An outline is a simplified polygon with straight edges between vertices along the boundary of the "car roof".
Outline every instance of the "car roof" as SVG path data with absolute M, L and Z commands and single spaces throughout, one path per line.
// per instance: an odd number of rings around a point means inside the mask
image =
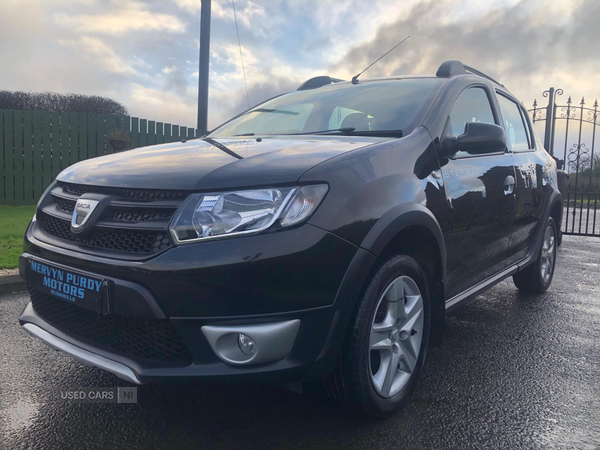
M 473 82 L 483 83 L 487 85 L 492 89 L 499 91 L 511 97 L 516 98 L 505 86 L 473 74 L 467 73 L 446 78 L 446 80 L 457 79 L 467 80 Z M 422 74 L 420 75 L 397 75 L 382 77 L 375 77 L 360 79 L 358 84 L 373 82 L 392 81 L 396 81 L 408 79 L 439 79 L 441 78 L 431 74 Z M 346 85 L 351 84 L 351 81 L 342 80 L 334 82 L 328 85 L 330 87 L 337 85 Z
M 482 82 L 482 81 L 507 94 L 512 96 L 505 86 L 490 76 L 474 68 L 456 60 L 449 60 L 442 63 L 435 74 L 411 75 L 395 75 L 383 77 L 377 77 L 367 78 L 351 81 L 358 83 L 364 83 L 378 81 L 389 81 L 407 79 L 431 78 L 440 79 L 463 78 L 471 78 L 477 81 Z M 300 86 L 297 90 L 305 90 L 314 89 L 326 85 L 337 84 L 344 85 L 352 82 L 326 76 L 318 76 L 308 80 Z

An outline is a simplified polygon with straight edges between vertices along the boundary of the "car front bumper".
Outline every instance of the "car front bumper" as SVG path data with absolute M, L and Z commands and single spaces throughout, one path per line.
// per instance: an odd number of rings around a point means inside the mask
M 102 330 L 102 339 L 98 340 L 98 329 L 90 338 L 78 311 L 74 311 L 79 329 L 70 328 L 65 311 L 48 315 L 47 308 L 36 310 L 34 301 L 29 303 L 19 319 L 24 329 L 51 347 L 69 354 L 79 361 L 106 370 L 133 383 L 176 380 L 253 381 L 283 382 L 315 378 L 332 365 L 354 306 L 360 283 L 375 260 L 371 254 L 319 228 L 307 225 L 286 232 L 178 246 L 144 262 L 119 261 L 67 250 L 41 242 L 28 232 L 20 262 L 21 275 L 28 280 L 28 260 L 32 258 L 109 279 L 112 285 L 112 313 L 98 318 L 98 322 L 125 321 L 123 327 L 151 331 L 156 323 L 171 326 L 189 353 L 187 360 L 154 360 L 142 350 L 142 355 L 129 351 L 133 347 L 121 345 Z M 237 362 L 226 357 L 237 331 L 260 334 L 259 351 L 276 357 Z M 119 335 L 120 343 L 128 339 L 136 341 L 136 349 L 157 343 L 155 336 L 146 341 L 140 330 L 135 336 Z M 207 329 L 226 331 L 230 343 L 221 345 L 226 339 L 209 338 Z M 159 341 L 160 345 L 169 346 L 173 343 Z M 281 330 L 271 336 L 271 330 Z M 298 326 L 284 326 L 292 322 Z M 56 299 L 60 308 L 63 301 Z

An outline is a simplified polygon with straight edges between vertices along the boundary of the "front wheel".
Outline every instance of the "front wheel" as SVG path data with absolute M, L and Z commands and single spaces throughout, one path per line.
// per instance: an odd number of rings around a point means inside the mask
M 538 293 L 543 293 L 548 289 L 552 281 L 555 270 L 556 258 L 557 236 L 558 235 L 556 225 L 552 217 L 548 217 L 544 231 L 542 244 L 536 261 L 528 266 L 522 271 L 513 276 L 513 280 L 518 289 L 525 292 Z
M 326 383 L 328 393 L 335 399 L 349 406 L 355 411 L 374 417 L 384 417 L 394 414 L 408 401 L 421 371 L 428 345 L 430 326 L 430 301 L 426 278 L 419 264 L 413 258 L 402 255 L 392 258 L 383 264 L 371 279 L 360 304 L 355 320 L 334 373 Z

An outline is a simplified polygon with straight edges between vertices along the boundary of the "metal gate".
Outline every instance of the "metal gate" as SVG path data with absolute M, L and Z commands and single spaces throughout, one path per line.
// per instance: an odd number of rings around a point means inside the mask
M 563 95 L 563 90 L 551 88 L 543 93 L 543 97 L 548 98 L 548 104 L 544 107 L 538 107 L 537 100 L 534 101 L 532 109 L 528 110 L 536 128 L 540 133 L 543 125 L 544 147 L 557 161 L 559 168 L 564 171 L 558 175 L 569 180 L 559 183 L 563 196 L 564 209 L 561 229 L 563 234 L 574 235 L 595 236 L 600 237 L 600 217 L 596 220 L 598 209 L 600 182 L 600 155 L 594 153 L 597 129 L 600 125 L 600 119 L 597 99 L 591 108 L 587 107 L 584 98 L 575 106 L 570 96 L 565 105 L 558 105 L 556 101 L 558 97 Z

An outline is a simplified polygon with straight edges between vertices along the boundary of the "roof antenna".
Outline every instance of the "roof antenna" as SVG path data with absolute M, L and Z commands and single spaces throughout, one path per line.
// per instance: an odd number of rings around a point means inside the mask
M 367 70 L 392 51 L 399 46 L 409 38 L 411 36 L 408 36 L 376 60 L 366 68 L 358 74 L 353 77 L 351 82 L 353 83 L 351 84 L 358 84 L 358 79 L 360 75 L 361 75 Z
M 247 100 L 248 106 L 248 108 L 250 108 L 250 104 L 249 100 L 247 83 L 246 78 L 244 65 L 242 53 L 241 43 L 240 39 L 238 26 L 234 0 L 232 0 L 232 4 L 237 35 L 240 55 L 241 63 L 243 74 L 244 81 Z

